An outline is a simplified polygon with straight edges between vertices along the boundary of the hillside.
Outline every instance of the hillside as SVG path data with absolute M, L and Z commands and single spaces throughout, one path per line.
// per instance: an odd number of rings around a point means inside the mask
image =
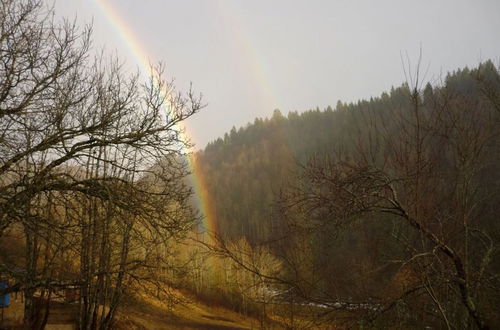
M 323 110 L 315 109 L 302 112 L 289 112 L 285 117 L 280 110 L 276 109 L 272 117 L 263 119 L 257 117 L 254 122 L 238 129 L 234 128 L 222 137 L 208 144 L 205 149 L 197 154 L 201 167 L 200 171 L 207 181 L 207 188 L 214 201 L 215 212 L 220 232 L 233 238 L 244 237 L 252 241 L 264 240 L 272 236 L 273 225 L 270 210 L 282 190 L 295 180 L 300 168 L 315 156 L 323 156 L 351 150 L 357 147 L 359 134 L 369 130 L 369 122 L 373 114 L 383 117 L 384 123 L 390 130 L 395 124 L 393 114 L 412 111 L 411 90 L 406 83 L 385 92 L 378 97 L 347 104 L 339 101 L 335 108 L 329 107 Z M 481 94 L 481 87 L 477 79 L 479 70 L 464 68 L 448 74 L 441 85 L 433 86 L 429 83 L 421 89 L 423 106 L 431 107 L 433 95 L 447 94 L 456 98 L 468 98 L 467 102 L 473 103 L 485 96 Z M 491 62 L 486 62 L 483 66 L 483 71 L 497 72 Z
M 488 271 L 494 292 L 484 287 L 480 304 L 488 316 L 499 323 L 499 315 L 490 309 L 498 302 L 498 285 L 495 275 L 500 269 L 498 247 L 500 232 L 496 205 L 500 205 L 500 80 L 497 68 L 489 61 L 476 68 L 464 68 L 448 74 L 440 83 L 412 86 L 405 83 L 378 97 L 349 104 L 338 102 L 335 108 L 309 110 L 302 113 L 290 112 L 285 116 L 277 109 L 272 116 L 231 131 L 210 144 L 196 155 L 201 175 L 206 179 L 206 189 L 211 197 L 219 235 L 226 241 L 246 240 L 255 251 L 269 251 L 280 267 L 278 281 L 292 287 L 299 300 L 335 303 L 339 301 L 380 303 L 392 311 L 398 295 L 407 296 L 407 324 L 420 324 L 416 315 L 430 314 L 428 324 L 439 322 L 432 305 L 454 312 L 447 317 L 447 322 L 459 322 L 458 315 L 464 312 L 474 314 L 475 306 L 459 304 L 470 298 L 467 287 L 447 289 L 459 291 L 453 299 L 448 291 L 436 292 L 449 285 L 447 267 L 453 268 L 464 281 L 477 284 Z M 429 302 L 412 296 L 421 289 L 442 296 Z M 254 270 L 262 276 L 276 279 L 275 275 Z M 466 321 L 481 323 L 479 314 Z M 246 268 L 255 270 L 254 260 Z M 226 251 L 230 255 L 241 253 Z

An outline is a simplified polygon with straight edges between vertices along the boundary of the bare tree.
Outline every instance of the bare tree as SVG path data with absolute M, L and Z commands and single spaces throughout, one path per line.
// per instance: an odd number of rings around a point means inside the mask
M 81 328 L 109 328 L 121 296 L 126 275 L 140 279 L 145 266 L 155 264 L 149 254 L 171 237 L 186 231 L 196 218 L 187 203 L 191 192 L 183 179 L 188 172 L 182 153 L 189 144 L 182 133 L 181 122 L 202 109 L 201 100 L 190 91 L 186 94 L 176 91 L 174 84 L 163 79 L 163 66 L 153 67 L 150 80 L 142 84 L 138 75 L 128 76 L 124 74 L 118 61 L 101 56 L 92 57 L 91 28 L 79 29 L 69 22 L 56 23 L 52 10 L 45 7 L 42 0 L 2 1 L 0 8 L 0 232 L 20 224 L 25 228 L 26 256 L 24 273 L 15 272 L 11 266 L 3 264 L 1 270 L 17 280 L 8 290 L 24 290 L 27 300 L 26 323 L 34 325 L 34 308 L 30 302 L 35 289 L 43 287 L 49 290 L 71 284 L 82 286 Z M 79 260 L 72 261 L 81 268 L 76 275 L 56 278 L 55 268 L 50 269 L 49 256 L 56 259 L 70 253 L 49 253 L 56 245 L 60 248 L 66 245 Z M 41 247 L 45 245 L 47 260 L 42 261 Z
M 449 80 L 443 87 L 433 89 L 429 86 L 422 90 L 418 68 L 406 91 L 410 106 L 401 107 L 385 113 L 369 111 L 365 113 L 361 130 L 353 134 L 354 151 L 314 159 L 307 164 L 301 177 L 303 184 L 290 189 L 281 202 L 281 211 L 293 217 L 298 214 L 307 216 L 308 221 L 298 226 L 312 232 L 330 228 L 332 236 L 357 224 L 364 226 L 381 220 L 393 228 L 393 237 L 402 244 L 401 252 L 386 259 L 388 264 L 398 265 L 393 279 L 404 279 L 404 285 L 391 285 L 392 289 L 382 297 L 365 292 L 365 301 L 378 307 L 366 315 L 370 320 L 383 314 L 388 314 L 403 306 L 406 312 L 393 317 L 403 320 L 421 315 L 421 319 L 436 322 L 442 327 L 489 329 L 497 316 L 489 307 L 499 295 L 498 265 L 493 262 L 499 246 L 494 224 L 498 214 L 492 213 L 491 206 L 498 204 L 498 162 L 491 156 L 498 153 L 500 132 L 494 99 L 498 89 L 498 72 L 490 63 L 485 63 L 475 71 L 463 70 L 466 86 Z M 486 73 L 495 79 L 477 80 Z M 481 85 L 489 94 L 481 93 Z

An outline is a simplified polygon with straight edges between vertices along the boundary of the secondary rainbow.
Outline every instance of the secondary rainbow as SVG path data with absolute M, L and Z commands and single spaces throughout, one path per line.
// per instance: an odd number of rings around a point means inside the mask
M 145 47 L 140 44 L 132 31 L 121 18 L 110 4 L 102 0 L 93 0 L 94 3 L 104 15 L 122 41 L 128 48 L 135 61 L 144 75 L 151 76 L 151 71 L 150 60 Z M 193 174 L 193 184 L 195 191 L 195 196 L 199 208 L 203 216 L 204 230 L 210 233 L 216 233 L 217 229 L 213 205 L 211 198 L 206 189 L 206 181 L 199 168 L 196 156 L 188 150 L 185 151 L 188 153 L 188 161 L 190 169 Z M 186 127 L 179 127 L 183 132 L 185 139 L 189 137 L 186 131 Z

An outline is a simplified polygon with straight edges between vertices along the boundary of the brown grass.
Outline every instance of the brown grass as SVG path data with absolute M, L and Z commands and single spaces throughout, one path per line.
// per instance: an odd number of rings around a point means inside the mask
M 172 292 L 182 302 L 171 306 L 153 297 L 144 295 L 137 297 L 122 308 L 120 313 L 117 316 L 117 321 L 115 325 L 117 329 L 210 329 L 254 329 L 258 328 L 258 320 L 242 315 L 222 307 L 216 306 L 210 306 L 206 304 L 178 291 Z

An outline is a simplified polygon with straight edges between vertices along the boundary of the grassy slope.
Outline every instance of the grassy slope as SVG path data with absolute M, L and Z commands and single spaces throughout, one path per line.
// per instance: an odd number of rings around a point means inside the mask
M 261 325 L 258 319 L 242 315 L 222 307 L 209 305 L 188 294 L 175 292 L 175 298 L 184 301 L 169 308 L 166 303 L 145 295 L 137 298 L 133 303 L 129 302 L 117 316 L 117 321 L 113 329 L 125 330 L 160 329 L 209 329 L 218 330 L 241 329 L 260 329 Z M 336 314 L 338 320 L 334 322 L 330 321 L 322 324 L 312 323 L 305 318 L 297 314 L 294 319 L 293 327 L 286 315 L 268 315 L 264 329 L 282 329 L 286 328 L 307 329 L 345 329 L 349 328 L 352 313 L 341 312 Z M 306 315 L 313 311 L 303 310 Z
M 189 298 L 176 291 L 177 298 L 183 301 L 169 308 L 164 302 L 144 296 L 138 297 L 135 303 L 126 305 L 118 315 L 116 329 L 224 329 L 254 329 L 259 328 L 259 321 L 245 316 L 221 307 L 214 306 L 210 306 L 191 297 Z

